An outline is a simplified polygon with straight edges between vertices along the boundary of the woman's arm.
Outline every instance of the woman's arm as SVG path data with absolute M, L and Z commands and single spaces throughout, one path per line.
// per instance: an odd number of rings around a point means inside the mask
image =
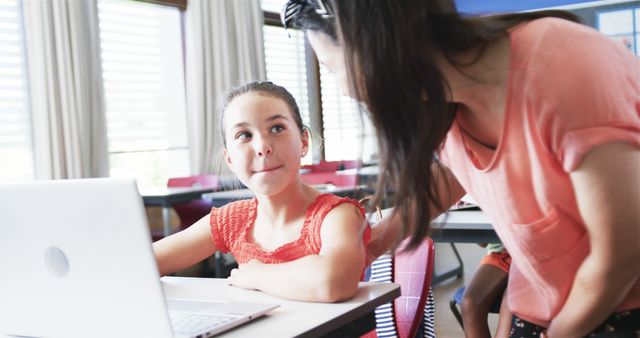
M 640 150 L 626 143 L 612 143 L 599 146 L 591 150 L 584 158 L 580 166 L 570 174 L 577 200 L 580 213 L 586 225 L 591 247 L 590 253 L 578 270 L 568 298 L 561 310 L 551 323 L 547 333 L 549 338 L 568 337 L 583 337 L 600 325 L 618 307 L 640 276 L 640 211 Z
M 385 217 L 377 223 L 372 229 L 371 239 L 367 246 L 367 264 L 369 264 L 393 247 L 400 243 L 405 238 L 400 238 L 401 231 L 403 223 L 400 214 L 392 214 Z M 445 209 L 436 208 L 434 205 L 424 206 L 431 209 L 431 214 L 434 219 L 463 197 L 465 192 L 460 184 L 448 168 L 434 164 L 432 166 L 432 176 L 436 182 L 441 202 Z
M 364 245 L 362 238 L 363 217 L 354 205 L 344 203 L 337 206 L 328 213 L 323 221 L 321 232 L 321 240 L 322 246 L 319 254 L 307 256 L 294 261 L 280 264 L 264 264 L 255 260 L 240 265 L 238 269 L 233 270 L 228 280 L 230 284 L 243 288 L 260 290 L 280 297 L 304 301 L 335 302 L 345 300 L 354 296 L 357 291 L 358 283 L 364 266 L 365 256 Z
M 160 275 L 166 275 L 189 267 L 201 261 L 214 253 L 216 248 L 211 239 L 211 233 L 209 225 L 210 215 L 207 215 L 186 229 L 153 243 L 153 247 L 155 254 Z

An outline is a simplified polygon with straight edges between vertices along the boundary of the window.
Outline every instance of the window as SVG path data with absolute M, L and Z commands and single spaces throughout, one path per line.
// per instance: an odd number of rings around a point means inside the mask
M 310 120 L 310 113 L 307 70 L 305 51 L 305 41 L 304 34 L 300 31 L 292 29 L 285 31 L 282 27 L 274 25 L 263 25 L 263 34 L 267 80 L 271 81 L 287 89 L 294 97 L 299 107 L 303 123 L 311 128 L 313 135 L 316 130 Z M 302 161 L 304 164 L 311 163 L 314 156 L 314 148 L 312 145 L 309 152 Z
M 268 80 L 286 88 L 295 98 L 300 110 L 304 124 L 309 125 L 310 121 L 309 116 L 309 112 L 306 69 L 304 33 L 296 30 L 289 30 L 288 33 L 292 38 L 289 38 L 286 31 L 281 27 L 265 25 L 263 29 L 264 46 L 267 77 Z
M 102 66 L 107 115 L 107 128 L 109 143 L 110 177 L 136 177 L 140 186 L 164 186 L 169 177 L 190 174 L 189 165 L 184 78 L 182 47 L 181 15 L 178 8 L 132 1 L 98 0 Z
M 27 73 L 24 54 L 23 36 L 20 4 L 18 0 L 5 0 L 0 3 L 0 157 L 1 161 L 0 168 L 0 183 L 30 180 L 34 178 L 32 143 L 31 118 L 29 103 L 27 80 Z
M 600 31 L 623 44 L 630 50 L 637 55 L 640 56 L 640 46 L 637 45 L 640 43 L 640 7 L 638 8 L 630 8 L 599 12 L 597 14 L 597 26 Z
M 321 81 L 321 95 L 322 99 L 325 159 L 329 161 L 361 159 L 365 162 L 373 161 L 377 148 L 375 136 L 371 122 L 366 114 L 360 112 L 359 107 L 356 101 L 341 94 L 338 85 L 333 76 L 322 65 L 320 69 Z
M 314 132 L 322 131 L 324 139 L 324 159 L 329 160 L 344 160 L 360 158 L 366 162 L 373 160 L 377 151 L 377 146 L 372 126 L 366 115 L 361 116 L 357 103 L 352 99 L 342 96 L 333 77 L 321 67 L 317 70 L 318 64 L 305 64 L 306 57 L 305 50 L 306 46 L 303 33 L 294 29 L 288 29 L 290 39 L 279 23 L 279 13 L 286 0 L 262 0 L 261 5 L 265 15 L 264 35 L 267 73 L 267 78 L 284 86 L 291 91 L 301 107 L 304 122 L 311 127 Z M 312 114 L 320 109 L 320 102 L 322 107 L 321 116 L 316 119 L 315 126 Z

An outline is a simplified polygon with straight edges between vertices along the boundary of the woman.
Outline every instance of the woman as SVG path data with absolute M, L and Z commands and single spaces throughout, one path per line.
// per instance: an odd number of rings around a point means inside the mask
M 395 213 L 376 226 L 368 252 L 375 257 L 409 234 L 415 246 L 427 233 L 430 219 L 468 192 L 494 221 L 495 228 L 513 260 L 508 286 L 508 304 L 514 315 L 511 334 L 556 337 L 607 336 L 635 337 L 640 329 L 640 188 L 640 63 L 629 51 L 592 29 L 575 23 L 572 14 L 555 11 L 483 17 L 463 17 L 457 13 L 453 0 L 340 1 L 290 0 L 283 10 L 284 26 L 297 26 L 306 31 L 319 60 L 341 79 L 343 91 L 366 104 L 378 134 L 382 174 L 396 190 Z

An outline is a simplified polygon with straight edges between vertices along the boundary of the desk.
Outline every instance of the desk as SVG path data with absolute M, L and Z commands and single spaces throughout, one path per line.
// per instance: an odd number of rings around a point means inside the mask
M 500 242 L 491 222 L 484 212 L 475 210 L 473 211 L 462 210 L 460 211 L 450 211 L 446 214 L 442 214 L 432 221 L 428 235 L 436 242 L 479 243 L 496 243 Z M 382 210 L 383 217 L 391 214 L 394 208 L 389 208 Z
M 225 338 L 234 337 L 319 337 L 323 336 L 332 337 L 359 336 L 375 328 L 375 322 L 374 311 L 377 306 L 387 303 L 400 296 L 400 286 L 393 283 L 372 283 L 364 282 L 360 283 L 357 295 L 351 300 L 333 304 L 323 303 L 301 302 L 281 299 L 258 291 L 245 290 L 226 285 L 226 279 L 170 277 L 162 277 L 162 282 L 164 290 L 166 296 L 174 298 L 189 298 L 281 304 L 279 308 L 274 309 L 263 317 L 215 337 Z
M 253 198 L 256 195 L 249 189 L 235 189 L 237 190 L 232 190 L 213 192 L 203 194 L 201 198 L 211 201 L 214 207 L 219 207 L 234 201 Z M 343 197 L 358 198 L 358 194 L 362 192 L 366 194 L 370 194 L 373 192 L 364 185 L 362 185 L 355 187 L 335 187 L 331 185 L 321 185 L 319 186 L 314 186 L 317 190 L 323 193 L 331 193 Z
M 496 243 L 500 242 L 499 238 L 496 233 L 490 220 L 482 211 L 451 211 L 447 214 L 442 214 L 432 222 L 429 234 L 436 242 L 480 243 Z
M 203 193 L 207 193 L 215 191 L 220 188 L 190 187 L 158 187 L 160 188 L 144 189 L 140 192 L 145 206 L 162 206 L 163 222 L 163 232 L 165 237 L 170 235 L 172 232 L 170 218 L 170 210 L 173 204 L 188 202 L 193 200 L 200 199 Z

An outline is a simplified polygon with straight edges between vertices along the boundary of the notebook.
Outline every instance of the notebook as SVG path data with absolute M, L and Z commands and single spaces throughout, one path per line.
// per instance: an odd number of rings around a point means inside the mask
M 179 299 L 165 299 L 153 252 L 144 208 L 134 180 L 98 179 L 44 181 L 18 185 L 0 185 L 0 334 L 44 337 L 209 337 L 258 317 L 278 306 L 273 304 L 229 303 Z M 198 329 L 192 332 L 179 332 L 177 327 L 172 327 L 171 315 L 181 328 L 188 324 Z M 207 324 L 207 319 L 218 323 Z

